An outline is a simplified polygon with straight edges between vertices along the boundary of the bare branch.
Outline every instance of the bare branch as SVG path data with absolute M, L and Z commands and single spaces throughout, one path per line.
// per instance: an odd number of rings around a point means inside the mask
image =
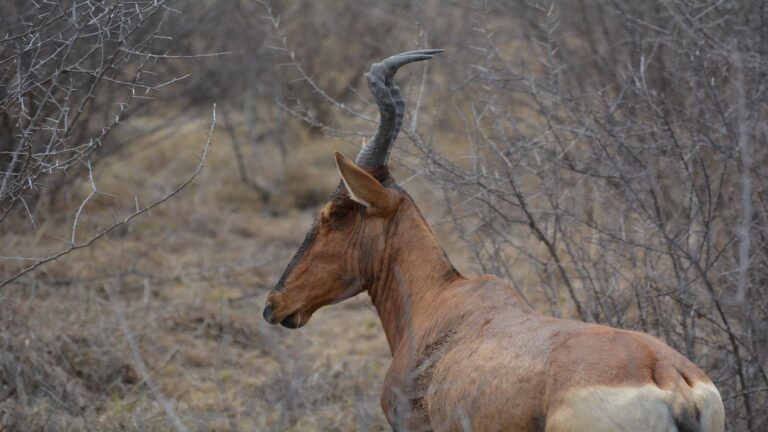
M 88 240 L 84 242 L 73 244 L 66 248 L 55 254 L 39 260 L 33 264 L 21 270 L 12 276 L 0 282 L 0 288 L 1 288 L 11 283 L 20 277 L 25 275 L 48 263 L 56 260 L 73 252 L 90 246 L 118 228 L 129 223 L 133 219 L 161 205 L 175 196 L 185 189 L 190 185 L 202 170 L 208 155 L 216 122 L 215 104 L 212 111 L 212 119 L 207 141 L 204 146 L 200 157 L 200 161 L 193 173 L 182 183 L 170 193 L 148 205 L 126 216 L 121 220 L 102 230 Z M 74 225 L 73 227 L 73 240 L 74 238 Z

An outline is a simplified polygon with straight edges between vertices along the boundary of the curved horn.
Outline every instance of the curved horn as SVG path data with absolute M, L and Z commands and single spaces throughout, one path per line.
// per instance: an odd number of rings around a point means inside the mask
M 386 165 L 391 148 L 401 127 L 405 105 L 399 89 L 392 81 L 394 76 L 399 68 L 409 63 L 431 59 L 434 55 L 445 51 L 441 49 L 425 49 L 398 54 L 387 58 L 379 63 L 374 63 L 366 76 L 369 88 L 376 100 L 380 113 L 380 120 L 378 128 L 373 138 L 365 144 L 357 156 L 355 161 L 357 165 L 370 170 Z

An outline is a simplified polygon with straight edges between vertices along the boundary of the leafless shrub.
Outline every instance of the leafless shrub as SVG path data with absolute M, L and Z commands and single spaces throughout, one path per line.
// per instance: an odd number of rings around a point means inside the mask
M 473 95 L 469 103 L 457 106 L 456 114 L 463 122 L 471 150 L 464 161 L 449 161 L 415 133 L 408 136 L 422 150 L 432 178 L 447 190 L 450 216 L 482 269 L 510 279 L 532 303 L 546 302 L 551 313 L 655 333 L 706 369 L 722 390 L 733 429 L 760 430 L 766 426 L 766 374 L 767 298 L 765 234 L 768 230 L 765 198 L 766 132 L 765 66 L 763 39 L 766 30 L 759 4 L 713 2 L 692 6 L 679 1 L 655 5 L 618 2 L 577 7 L 551 2 L 521 8 L 490 2 L 476 2 L 473 16 L 476 22 L 475 54 L 466 91 Z M 520 31 L 490 16 L 525 16 L 531 24 Z M 532 53 L 539 63 L 527 64 L 502 44 L 516 41 L 518 51 Z
M 153 64 L 167 56 L 153 52 L 153 45 L 161 38 L 160 27 L 170 11 L 165 1 L 141 1 L 137 2 L 74 0 L 36 3 L 23 1 L 3 2 L 0 12 L 5 33 L 0 41 L 0 194 L 0 220 L 4 220 L 12 209 L 22 207 L 32 219 L 33 211 L 30 207 L 43 188 L 56 188 L 85 171 L 85 163 L 92 152 L 112 153 L 118 149 L 104 147 L 105 141 L 119 123 L 127 117 L 129 104 L 141 99 L 150 98 L 156 90 L 177 79 L 153 74 Z
M 41 255 L 26 256 L 28 249 L 14 250 L 4 247 L 0 263 L 3 273 L 1 278 L 0 384 L 2 388 L 0 429 L 65 428 L 72 422 L 84 421 L 94 409 L 93 402 L 109 394 L 125 397 L 134 386 L 146 383 L 174 426 L 182 425 L 148 376 L 129 329 L 120 323 L 134 356 L 133 362 L 125 360 L 110 340 L 115 330 L 102 328 L 75 331 L 77 320 L 53 334 L 28 313 L 23 313 L 15 300 L 34 303 L 38 281 L 30 274 L 76 251 L 86 249 L 177 195 L 189 185 L 203 169 L 211 143 L 216 113 L 198 165 L 188 178 L 147 205 L 134 196 L 134 209 L 122 215 L 112 213 L 112 220 L 95 227 L 82 223 L 88 206 L 101 194 L 93 173 L 95 165 L 121 149 L 120 142 L 107 140 L 124 120 L 163 87 L 180 79 L 155 68 L 162 62 L 174 57 L 156 49 L 167 39 L 160 27 L 174 12 L 165 1 L 134 2 L 77 0 L 57 2 L 7 2 L 0 6 L 0 19 L 6 32 L 0 42 L 0 232 L 6 234 L 26 220 L 34 237 L 42 235 L 43 231 L 35 232 L 37 216 L 51 209 L 40 209 L 41 195 L 60 199 L 58 210 L 70 203 L 60 197 L 77 190 L 84 179 L 90 190 L 72 210 L 70 229 L 62 245 Z M 21 280 L 20 287 L 32 286 L 31 294 L 9 288 Z

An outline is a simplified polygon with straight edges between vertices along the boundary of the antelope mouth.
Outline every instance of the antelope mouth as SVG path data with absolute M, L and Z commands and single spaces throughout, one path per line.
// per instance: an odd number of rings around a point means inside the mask
M 303 320 L 300 311 L 296 311 L 285 316 L 281 317 L 282 314 L 275 313 L 275 304 L 271 302 L 268 302 L 265 307 L 263 313 L 263 318 L 269 323 L 273 325 L 279 324 L 290 329 L 296 329 L 305 325 L 308 320 Z
M 286 317 L 280 321 L 280 325 L 286 328 L 293 329 L 297 329 L 301 327 L 306 324 L 306 320 L 302 322 L 300 311 L 295 313 L 291 314 Z

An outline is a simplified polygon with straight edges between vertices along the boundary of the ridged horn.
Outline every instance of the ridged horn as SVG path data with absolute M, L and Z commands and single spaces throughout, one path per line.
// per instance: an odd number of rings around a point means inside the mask
M 390 151 L 401 127 L 405 108 L 405 104 L 399 89 L 393 82 L 394 76 L 400 67 L 413 62 L 428 60 L 445 50 L 439 49 L 425 49 L 401 53 L 387 58 L 378 63 L 374 63 L 366 76 L 369 88 L 375 99 L 380 112 L 380 119 L 378 128 L 373 138 L 366 143 L 357 156 L 355 161 L 357 165 L 370 170 L 386 166 Z

